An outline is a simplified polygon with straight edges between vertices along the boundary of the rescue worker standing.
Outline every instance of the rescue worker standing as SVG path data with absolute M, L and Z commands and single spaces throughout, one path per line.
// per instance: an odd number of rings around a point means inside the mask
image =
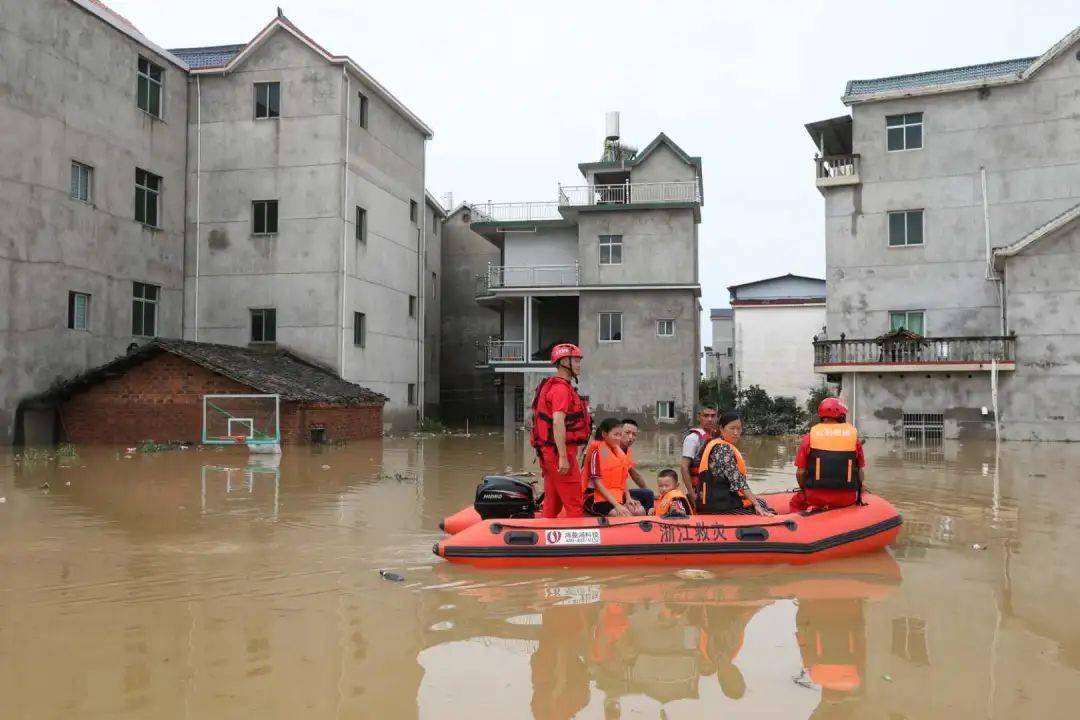
M 582 517 L 584 500 L 577 454 L 580 447 L 589 441 L 591 421 L 587 405 L 576 390 L 574 383 L 579 375 L 583 355 L 579 347 L 568 342 L 553 346 L 550 359 L 555 368 L 555 375 L 544 379 L 538 387 L 533 403 L 533 422 L 531 442 L 537 452 L 544 486 L 543 518 L 556 518 L 565 507 L 567 517 Z
M 818 411 L 820 422 L 812 427 L 808 434 L 803 436 L 794 461 L 800 491 L 793 496 L 790 502 L 790 512 L 799 512 L 817 508 L 842 507 L 858 503 L 864 480 L 865 459 L 856 428 L 846 422 L 847 408 L 839 398 L 827 397 L 820 403 Z

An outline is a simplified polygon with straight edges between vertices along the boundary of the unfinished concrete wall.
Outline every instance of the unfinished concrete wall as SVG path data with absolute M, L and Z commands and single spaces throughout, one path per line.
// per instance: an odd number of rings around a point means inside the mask
M 442 227 L 442 256 L 443 278 L 441 286 L 442 322 L 440 336 L 440 353 L 441 411 L 444 421 L 462 425 L 467 417 L 472 424 L 500 425 L 503 417 L 502 401 L 492 370 L 476 367 L 479 354 L 486 346 L 488 337 L 498 337 L 500 330 L 500 314 L 497 309 L 478 304 L 476 298 L 477 277 L 485 277 L 489 263 L 499 264 L 500 251 L 495 245 L 469 228 L 468 207 L 462 206 L 452 213 Z
M 665 144 L 661 144 L 641 162 L 631 168 L 630 177 L 632 183 L 666 182 L 679 181 L 689 181 L 696 179 L 696 170 L 693 166 L 686 163 L 673 151 Z
M 648 426 L 656 425 L 657 401 L 675 401 L 676 425 L 683 426 L 688 422 L 696 402 L 696 391 L 700 373 L 697 299 L 691 291 L 635 291 L 583 291 L 580 298 L 579 344 L 585 356 L 581 385 L 597 412 L 635 417 Z M 623 338 L 621 342 L 600 342 L 598 334 L 599 312 L 622 312 Z M 675 319 L 676 328 L 675 337 L 658 337 L 656 323 L 657 319 Z
M 710 368 L 706 375 L 724 380 L 733 377 L 734 369 L 734 355 L 735 339 L 734 320 L 731 315 L 719 317 L 711 317 L 711 356 L 709 360 Z
M 540 226 L 535 233 L 509 233 L 505 236 L 502 261 L 508 269 L 504 271 L 503 280 L 507 286 L 555 285 L 574 285 L 577 279 L 574 267 L 579 260 L 578 237 L 576 227 L 558 228 Z
M 629 210 L 603 209 L 580 213 L 578 221 L 579 255 L 581 266 L 581 283 L 585 285 L 608 284 L 651 284 L 696 283 L 697 254 L 694 211 L 689 208 Z M 600 265 L 599 235 L 622 235 L 622 263 L 615 265 Z
M 426 235 L 423 278 L 424 342 L 424 391 L 425 417 L 440 418 L 440 349 L 442 313 L 441 309 L 440 286 L 442 279 L 441 257 L 442 253 L 443 215 L 441 209 L 436 209 L 429 200 L 425 205 L 425 231 Z
M 132 320 L 133 282 L 159 286 L 155 333 L 172 338 L 181 334 L 186 92 L 184 71 L 159 54 L 68 0 L 0 0 L 0 43 L 4 59 L 0 64 L 0 232 L 0 415 L 0 444 L 12 441 L 15 430 L 15 411 L 22 398 L 45 390 L 54 382 L 116 357 L 134 340 Z M 157 229 L 134 221 L 135 172 L 138 167 L 163 177 Z M 152 117 L 136 105 L 138 59 L 141 55 L 164 68 L 162 118 Z M 86 293 L 91 296 L 86 330 L 68 329 L 68 292 Z M 88 202 L 71 198 L 70 173 L 73 160 L 93 168 Z
M 814 372 L 814 359 L 812 339 L 820 330 L 825 321 L 825 308 L 823 304 L 784 305 L 760 305 L 738 306 L 734 307 L 734 368 L 736 383 L 741 390 L 756 384 L 771 395 L 793 397 L 798 404 L 804 404 L 810 388 L 820 383 L 822 377 Z

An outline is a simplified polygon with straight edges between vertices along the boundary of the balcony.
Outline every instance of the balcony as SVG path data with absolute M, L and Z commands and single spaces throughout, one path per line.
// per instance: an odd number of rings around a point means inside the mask
M 491 295 L 494 290 L 520 288 L 575 287 L 579 284 L 580 272 L 578 263 L 559 265 L 508 266 L 489 264 L 486 275 L 482 275 L 477 278 L 476 297 Z
M 860 154 L 842 154 L 840 155 L 820 155 L 815 157 L 816 173 L 816 187 L 827 187 L 859 184 Z
M 954 372 L 989 371 L 995 362 L 999 371 L 1011 371 L 1015 369 L 1015 336 L 953 337 L 930 337 L 900 340 L 876 338 L 872 339 L 846 339 L 842 334 L 840 340 L 814 340 L 814 371 L 821 373 L 874 372 Z
M 487 346 L 487 363 L 525 363 L 525 340 L 502 340 L 495 338 L 489 338 Z
M 470 204 L 474 217 L 472 222 L 524 222 L 562 219 L 558 209 L 558 204 L 554 202 L 523 202 L 489 203 L 474 203 Z
M 701 203 L 700 186 L 698 180 L 682 181 L 611 184 L 605 185 L 560 186 L 558 207 L 578 207 L 649 203 Z

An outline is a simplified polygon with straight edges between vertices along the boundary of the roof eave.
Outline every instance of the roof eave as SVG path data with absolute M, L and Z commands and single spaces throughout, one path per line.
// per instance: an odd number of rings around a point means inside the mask
M 914 97 L 929 96 L 1015 84 L 1021 82 L 1025 79 L 1017 75 L 1011 75 L 998 78 L 984 79 L 928 86 L 898 89 L 875 93 L 858 94 L 854 95 L 846 94 L 840 99 L 847 106 L 852 106 L 874 102 Z
M 95 16 L 115 29 L 135 41 L 153 51 L 186 72 L 191 72 L 191 68 L 185 62 L 168 51 L 152 42 L 136 28 L 125 26 L 114 20 L 106 9 L 87 0 L 71 0 L 84 10 Z

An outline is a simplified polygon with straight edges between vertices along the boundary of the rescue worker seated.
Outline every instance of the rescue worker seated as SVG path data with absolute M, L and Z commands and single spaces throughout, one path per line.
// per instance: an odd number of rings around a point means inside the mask
M 629 496 L 643 505 L 647 513 L 651 512 L 655 499 L 655 493 L 648 487 L 644 478 L 637 469 L 632 450 L 632 446 L 636 440 L 639 429 L 637 422 L 633 419 L 627 418 L 622 421 L 622 432 L 623 438 L 620 444 L 629 461 L 629 476 L 638 487 L 628 489 Z
M 738 413 L 729 411 L 720 416 L 718 423 L 719 432 L 717 437 L 709 441 L 702 453 L 698 471 L 701 489 L 697 502 L 698 512 L 704 514 L 751 514 L 770 515 L 775 513 L 750 490 L 747 481 L 747 469 L 745 461 L 736 446 L 742 435 L 741 417 Z
M 672 469 L 668 468 L 660 471 L 657 478 L 659 497 L 652 513 L 658 516 L 687 516 L 693 514 L 692 505 L 685 492 L 679 486 L 679 475 Z
M 796 475 L 800 490 L 790 501 L 790 512 L 850 506 L 858 502 L 865 479 L 864 474 L 865 459 L 856 428 L 846 422 L 847 408 L 839 398 L 827 397 L 820 403 L 818 411 L 820 422 L 812 427 L 809 433 L 803 436 L 795 457 Z
M 621 446 L 623 424 L 619 419 L 608 418 L 600 423 L 593 440 L 588 446 L 582 471 L 585 512 L 590 515 L 620 517 L 646 514 L 639 502 L 628 496 L 626 492 L 626 481 L 630 468 L 629 461 Z

